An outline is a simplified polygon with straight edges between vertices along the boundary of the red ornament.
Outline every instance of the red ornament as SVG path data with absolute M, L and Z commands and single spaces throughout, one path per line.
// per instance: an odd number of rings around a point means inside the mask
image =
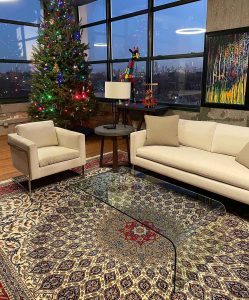
M 87 96 L 88 96 L 86 92 L 82 92 L 81 96 L 82 96 L 83 99 L 87 98 Z
M 77 92 L 73 95 L 73 99 L 76 101 L 85 101 L 88 97 L 88 93 L 86 92 Z

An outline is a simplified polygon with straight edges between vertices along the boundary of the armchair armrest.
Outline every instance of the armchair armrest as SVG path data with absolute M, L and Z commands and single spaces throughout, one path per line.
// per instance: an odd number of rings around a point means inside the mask
M 130 138 L 130 148 L 131 162 L 133 165 L 136 155 L 137 149 L 143 146 L 145 142 L 146 138 L 146 130 L 141 130 L 143 131 L 139 131 L 131 133 Z
M 59 127 L 55 127 L 57 135 L 59 146 L 72 149 L 79 151 L 80 155 L 83 160 L 83 161 L 85 165 L 86 160 L 85 141 L 85 135 L 80 133 L 75 132 L 65 129 Z
M 37 147 L 34 142 L 31 141 L 23 137 L 16 134 L 9 134 L 8 137 L 8 143 L 10 147 L 12 158 L 13 164 L 18 170 L 26 175 L 29 175 L 30 179 L 34 179 L 39 168 L 39 164 L 38 157 Z

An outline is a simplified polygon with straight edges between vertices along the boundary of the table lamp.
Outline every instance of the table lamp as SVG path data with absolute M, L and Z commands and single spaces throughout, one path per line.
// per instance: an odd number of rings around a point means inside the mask
M 129 100 L 131 95 L 131 83 L 129 82 L 105 82 L 105 98 L 112 100 L 112 106 L 113 120 L 113 124 L 111 125 L 105 125 L 104 128 L 111 129 L 116 129 L 116 119 L 115 121 L 116 113 L 116 101 L 121 100 Z

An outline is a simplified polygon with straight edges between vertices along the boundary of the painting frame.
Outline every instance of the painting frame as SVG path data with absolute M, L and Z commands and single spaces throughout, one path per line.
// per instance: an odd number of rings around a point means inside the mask
M 207 101 L 208 91 L 208 87 L 210 91 L 210 86 L 208 79 L 210 76 L 210 69 L 212 72 L 212 64 L 209 65 L 210 61 L 210 55 L 215 54 L 215 50 L 213 50 L 214 53 L 210 52 L 210 48 L 215 49 L 217 48 L 217 38 L 221 39 L 221 46 L 224 46 L 225 42 L 223 41 L 230 38 L 227 36 L 236 36 L 240 36 L 248 34 L 248 43 L 249 41 L 249 27 L 243 27 L 239 28 L 224 30 L 205 33 L 205 37 L 204 58 L 203 65 L 202 91 L 202 97 L 201 106 L 206 107 L 233 109 L 244 110 L 249 110 L 249 46 L 248 48 L 246 58 L 247 56 L 247 63 L 246 78 L 243 83 L 247 86 L 243 87 L 244 103 L 240 104 L 234 103 L 219 102 L 215 102 Z M 215 47 L 212 48 L 212 43 L 216 43 Z

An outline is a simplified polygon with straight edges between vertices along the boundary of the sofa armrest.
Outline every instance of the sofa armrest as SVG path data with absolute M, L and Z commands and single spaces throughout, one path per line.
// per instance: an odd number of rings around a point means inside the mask
M 85 135 L 83 134 L 72 131 L 58 127 L 55 127 L 57 135 L 59 146 L 65 147 L 66 148 L 70 148 L 79 151 L 81 157 L 84 161 L 85 164 L 86 159 L 85 140 Z
M 130 148 L 131 162 L 133 165 L 136 155 L 137 149 L 143 146 L 145 142 L 146 138 L 146 130 L 141 130 L 143 131 L 139 131 L 131 133 L 130 138 Z
M 29 175 L 32 180 L 35 177 L 37 172 L 39 168 L 38 154 L 37 147 L 34 142 L 31 141 L 23 137 L 16 134 L 9 134 L 8 137 L 8 143 L 10 147 L 12 158 L 13 165 L 21 172 L 25 174 L 25 175 Z

